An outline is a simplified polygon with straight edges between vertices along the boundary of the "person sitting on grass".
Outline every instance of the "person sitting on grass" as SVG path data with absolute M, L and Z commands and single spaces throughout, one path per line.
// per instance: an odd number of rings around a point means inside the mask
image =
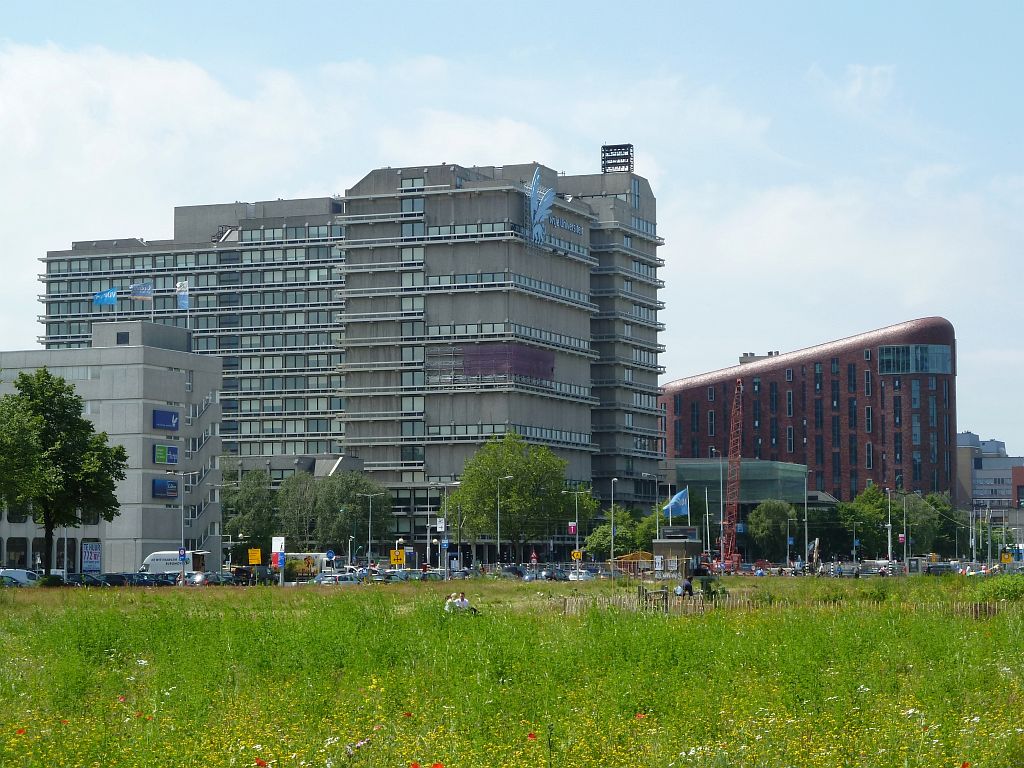
M 458 597 L 455 602 L 455 606 L 460 610 L 466 611 L 470 611 L 474 614 L 478 614 L 478 610 L 475 607 L 471 606 L 464 592 L 460 592 Z
M 458 599 L 456 593 L 451 593 L 446 599 L 444 606 L 444 611 L 450 613 L 454 611 L 458 607 L 457 605 Z

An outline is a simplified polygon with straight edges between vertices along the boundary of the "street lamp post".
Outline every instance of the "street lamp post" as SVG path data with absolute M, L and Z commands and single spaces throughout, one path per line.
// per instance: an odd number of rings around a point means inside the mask
M 432 542 L 438 554 L 438 569 L 440 569 L 441 563 L 440 564 L 441 550 L 438 543 L 440 543 L 437 538 L 433 538 Z M 428 560 L 428 566 L 430 565 L 429 558 Z
M 887 533 L 887 563 L 891 563 L 892 559 L 892 540 L 891 507 L 891 489 L 886 488 L 888 515 L 888 521 L 886 525 Z
M 903 568 L 905 572 L 909 573 L 908 563 L 907 562 L 908 553 L 909 535 L 907 529 L 907 494 L 904 490 L 903 497 L 903 523 L 904 543 L 903 562 Z
M 183 552 L 185 549 L 185 524 L 184 481 L 185 476 L 198 475 L 198 471 L 189 471 L 165 470 L 166 474 L 175 475 L 178 479 L 179 486 L 177 489 L 179 499 L 181 530 L 180 547 Z M 185 558 L 179 558 L 181 563 L 181 577 L 180 586 L 185 586 Z
M 615 567 L 614 559 L 615 545 L 615 488 L 618 481 L 617 477 L 611 478 L 611 506 L 610 510 L 611 526 L 610 558 L 612 574 L 614 577 Z
M 455 481 L 443 484 L 444 490 L 444 504 L 445 526 L 445 539 L 449 538 L 450 525 L 448 521 L 449 517 L 448 502 L 448 491 L 449 487 L 457 487 L 461 485 L 461 481 Z M 459 532 L 459 546 L 458 559 L 461 568 L 461 529 Z M 448 563 L 449 559 L 447 551 L 445 554 L 445 574 L 447 579 L 448 571 Z
M 787 540 L 786 565 L 788 569 L 792 561 L 791 558 L 791 549 L 790 522 L 798 522 L 797 518 L 791 518 L 787 517 L 787 521 L 786 542 Z
M 496 520 L 497 524 L 496 539 L 496 556 L 499 569 L 501 562 L 501 552 L 500 554 L 501 538 L 500 514 L 501 504 L 501 480 L 512 480 L 514 476 L 508 475 L 506 476 L 499 476 L 497 479 L 497 511 Z
M 805 468 L 804 479 L 804 535 L 804 552 L 801 559 L 804 563 L 806 568 L 809 548 L 808 517 L 808 484 L 809 470 Z
M 723 529 L 724 519 L 724 499 L 723 476 L 723 471 L 722 454 L 712 445 L 711 450 L 713 456 L 717 456 L 719 467 L 719 478 L 720 522 L 720 539 L 724 547 L 724 533 Z M 709 532 L 709 554 L 710 552 L 710 530 Z
M 579 552 L 579 514 L 578 505 L 579 495 L 589 493 L 589 491 L 575 491 L 563 490 L 561 494 L 572 494 L 575 498 L 575 550 Z M 576 569 L 579 570 L 580 564 L 580 560 L 576 560 Z
M 367 551 L 367 569 L 369 569 L 372 557 L 372 497 L 385 495 L 385 492 L 379 492 L 377 493 L 358 493 L 355 495 L 368 498 L 369 503 L 368 524 Z
M 348 557 L 347 559 L 349 567 L 352 565 L 352 543 L 355 538 L 354 534 L 348 537 Z

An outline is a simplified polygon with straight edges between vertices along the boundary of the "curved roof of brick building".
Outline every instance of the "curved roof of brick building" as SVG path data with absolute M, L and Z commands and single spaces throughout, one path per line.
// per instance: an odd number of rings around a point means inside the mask
M 944 344 L 955 348 L 955 332 L 951 323 L 943 317 L 927 317 L 913 320 L 795 351 L 771 356 L 727 368 L 670 381 L 662 386 L 666 395 L 673 390 L 720 383 L 724 380 L 750 376 L 796 365 L 822 361 L 852 349 L 902 344 Z M 955 374 L 955 352 L 954 348 L 954 369 Z

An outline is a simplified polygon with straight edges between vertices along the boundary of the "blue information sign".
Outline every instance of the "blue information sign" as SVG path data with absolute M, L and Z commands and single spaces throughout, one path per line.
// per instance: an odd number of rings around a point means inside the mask
M 178 498 L 178 480 L 174 478 L 167 479 L 163 478 L 153 478 L 152 483 L 152 496 L 155 498 Z
M 794 538 L 793 536 L 789 536 L 788 539 L 788 545 L 790 546 L 794 545 Z
M 335 559 L 335 555 L 334 551 L 329 549 L 326 553 L 325 556 L 327 560 L 332 561 Z
M 177 411 L 171 411 L 154 409 L 152 413 L 152 423 L 153 429 L 164 431 L 178 431 L 179 425 L 179 415 Z
M 183 548 L 178 548 L 178 558 L 180 562 L 184 562 L 186 559 L 186 550 Z
M 446 539 L 443 539 L 441 543 L 442 549 L 448 549 L 449 545 L 449 539 L 445 538 Z

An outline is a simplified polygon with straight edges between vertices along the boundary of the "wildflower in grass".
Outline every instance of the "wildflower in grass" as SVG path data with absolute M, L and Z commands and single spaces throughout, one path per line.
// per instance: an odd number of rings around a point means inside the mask
M 537 737 L 535 733 L 531 732 L 527 734 L 527 740 L 530 741 L 536 741 Z
M 255 765 L 261 768 L 267 768 L 268 762 L 260 758 L 255 758 Z
M 15 731 L 17 735 L 25 735 L 26 733 L 26 729 L 24 728 L 19 728 Z
M 636 719 L 645 719 L 648 715 L 644 713 L 637 713 L 635 716 Z
M 444 764 L 440 762 L 436 762 L 432 764 L 431 768 L 445 768 Z
M 405 718 L 410 718 L 412 717 L 412 713 L 407 711 L 405 712 L 403 712 L 402 715 Z
M 120 703 L 124 703 L 126 701 L 126 697 L 123 695 L 118 695 L 116 700 Z
M 419 763 L 414 761 L 410 763 L 409 768 L 421 768 L 421 767 Z
M 378 731 L 382 729 L 384 725 L 380 724 L 376 724 L 372 727 L 374 731 Z

